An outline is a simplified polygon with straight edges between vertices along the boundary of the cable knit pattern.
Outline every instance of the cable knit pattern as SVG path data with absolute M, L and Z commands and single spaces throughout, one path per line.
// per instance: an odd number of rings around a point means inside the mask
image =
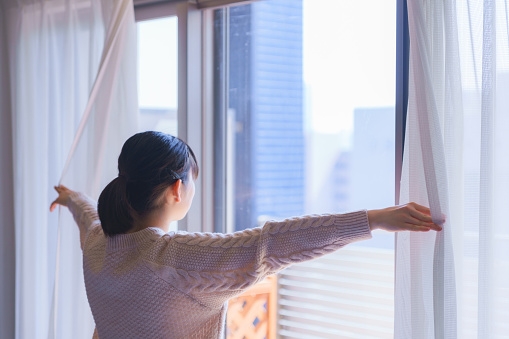
M 366 211 L 328 215 L 315 215 L 268 222 L 262 227 L 229 234 L 173 232 L 166 234 L 159 228 L 148 228 L 138 232 L 110 237 L 105 237 L 100 226 L 94 202 L 82 194 L 74 193 L 69 198 L 68 205 L 79 227 L 84 259 L 84 271 L 87 294 L 100 338 L 178 338 L 213 339 L 222 337 L 226 308 L 226 301 L 267 276 L 275 273 L 292 264 L 316 258 L 339 249 L 349 243 L 371 237 Z

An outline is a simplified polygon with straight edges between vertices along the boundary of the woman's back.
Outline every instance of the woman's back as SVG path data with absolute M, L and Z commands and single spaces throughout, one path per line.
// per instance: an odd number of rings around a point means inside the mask
M 162 231 L 156 228 L 148 228 L 139 232 L 106 238 L 98 228 L 91 230 L 83 250 L 85 279 L 87 294 L 100 338 L 218 338 L 221 334 L 224 314 L 223 305 L 215 309 L 203 305 L 184 292 L 175 287 L 179 283 L 172 283 L 173 277 L 166 273 L 166 280 L 159 276 L 165 269 L 157 271 L 157 265 L 149 259 L 156 243 L 162 241 Z

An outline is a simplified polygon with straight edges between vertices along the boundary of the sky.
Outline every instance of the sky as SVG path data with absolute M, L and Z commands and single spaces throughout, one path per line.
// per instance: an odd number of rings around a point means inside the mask
M 395 96 L 395 70 L 396 0 L 303 0 L 303 64 L 307 128 L 319 133 L 341 133 L 351 131 L 353 123 L 353 109 L 361 107 L 378 107 L 394 106 Z M 175 17 L 147 21 L 138 23 L 139 61 L 139 107 L 164 108 L 177 108 L 177 21 Z
M 311 115 L 309 119 L 313 130 L 324 133 L 335 133 L 352 130 L 354 108 L 365 107 L 394 106 L 395 96 L 396 0 L 340 0 L 303 0 L 303 10 L 304 18 L 303 29 L 304 41 L 304 81 L 308 92 L 307 99 L 311 101 L 309 106 Z
M 156 19 L 137 23 L 138 29 L 138 56 L 139 60 L 138 77 L 139 106 L 150 108 L 171 108 L 176 109 L 177 105 L 177 17 L 168 17 L 166 18 Z

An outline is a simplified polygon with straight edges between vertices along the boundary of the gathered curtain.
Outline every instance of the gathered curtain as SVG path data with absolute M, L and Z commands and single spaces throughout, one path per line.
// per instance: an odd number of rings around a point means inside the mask
M 81 253 L 78 231 L 70 215 L 65 209 L 49 214 L 49 204 L 57 196 L 52 187 L 60 182 L 72 188 L 86 193 L 96 199 L 102 187 L 116 175 L 116 161 L 122 144 L 137 128 L 136 35 L 132 0 L 22 0 L 4 6 L 6 22 L 12 116 L 13 148 L 16 282 L 15 301 L 15 338 L 92 338 L 94 325 L 84 288 Z
M 474 338 L 483 339 L 508 337 L 509 329 L 507 311 L 509 307 L 509 225 L 505 212 L 509 207 L 509 9 L 507 0 L 424 1 L 420 0 L 407 0 L 410 39 L 409 96 L 400 203 L 413 201 L 430 206 L 434 220 L 439 223 L 445 217 L 443 232 L 420 234 L 398 233 L 396 241 L 395 338 Z

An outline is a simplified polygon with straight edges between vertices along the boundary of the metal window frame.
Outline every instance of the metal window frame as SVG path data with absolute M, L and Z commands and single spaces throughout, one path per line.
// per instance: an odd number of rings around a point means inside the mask
M 407 0 L 397 0 L 396 31 L 396 87 L 395 110 L 396 117 L 395 136 L 395 204 L 400 204 L 400 185 L 402 170 L 404 148 L 408 98 L 409 70 L 409 53 L 410 45 L 408 19 Z
M 227 39 L 223 39 L 221 50 L 214 47 L 214 6 L 206 10 L 199 9 L 214 1 L 207 2 L 176 0 L 134 0 L 135 20 L 140 21 L 170 16 L 178 16 L 178 102 L 179 136 L 190 144 L 196 154 L 202 170 L 197 185 L 195 201 L 187 218 L 181 222 L 179 228 L 192 231 L 212 231 L 221 232 L 226 221 L 226 190 L 221 188 L 225 183 L 224 173 L 220 170 L 225 166 L 225 160 L 219 156 L 226 146 L 221 127 L 225 122 L 225 105 L 227 97 L 220 103 L 213 101 L 219 89 L 214 79 L 219 75 L 214 68 L 214 60 L 227 46 Z M 409 36 L 407 6 L 406 0 L 397 0 L 396 56 L 395 141 L 395 203 L 399 204 L 400 185 L 403 157 L 408 96 L 409 54 Z M 227 5 L 252 2 L 222 1 Z M 229 15 L 226 8 L 223 15 Z
M 189 144 L 193 150 L 200 166 L 200 174 L 196 182 L 196 190 L 193 204 L 187 216 L 178 223 L 178 229 L 191 232 L 213 232 L 213 175 L 214 171 L 212 142 L 213 122 L 211 108 L 213 104 L 212 87 L 212 70 L 213 36 L 210 28 L 213 24 L 209 10 L 201 10 L 193 3 L 186 1 L 141 1 L 134 2 L 136 22 L 172 16 L 177 17 L 178 88 L 178 105 L 177 109 L 178 129 L 178 136 Z
M 199 9 L 204 9 L 217 8 L 229 6 L 241 5 L 250 3 L 258 0 L 133 0 L 134 7 L 135 9 L 139 7 L 155 5 L 166 4 L 174 4 L 180 2 L 186 2 L 195 6 Z
M 396 144 L 395 151 L 395 205 L 400 204 L 400 194 L 404 149 L 406 123 L 407 117 L 407 111 L 409 88 L 409 58 L 410 44 L 408 19 L 407 0 L 397 0 L 397 23 L 396 32 L 397 36 L 396 43 L 396 94 L 395 111 L 396 117 L 395 140 Z M 396 233 L 394 236 L 394 273 L 395 275 L 394 280 L 396 283 L 396 260 L 398 254 L 397 247 L 398 238 Z
M 140 3 L 140 1 L 134 1 L 134 7 L 135 21 L 137 22 L 173 16 L 177 16 L 177 3 L 173 2 L 146 3 Z
M 226 120 L 229 98 L 228 93 L 228 83 L 229 75 L 228 71 L 229 29 L 229 8 L 218 9 L 213 11 L 212 24 L 214 25 L 216 15 L 221 17 L 224 24 L 220 27 L 213 26 L 212 33 L 214 36 L 214 53 L 212 62 L 214 66 L 213 83 L 213 115 L 214 121 L 213 125 L 214 133 L 213 141 L 214 163 L 214 222 L 214 232 L 225 232 L 226 228 L 228 204 L 227 199 L 227 141 Z M 217 28 L 221 32 L 216 32 Z

